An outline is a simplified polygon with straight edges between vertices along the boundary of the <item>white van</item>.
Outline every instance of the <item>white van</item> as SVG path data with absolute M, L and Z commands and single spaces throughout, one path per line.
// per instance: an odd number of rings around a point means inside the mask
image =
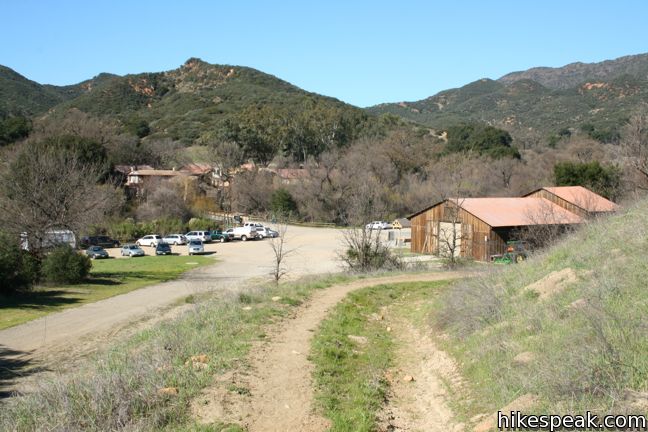
M 208 231 L 191 231 L 187 233 L 186 232 L 185 237 L 187 241 L 195 240 L 199 240 L 203 242 L 203 243 L 207 243 L 211 242 L 211 233 Z
M 241 241 L 245 241 L 249 239 L 256 239 L 259 237 L 255 226 L 247 226 L 231 228 L 226 231 L 230 236 L 230 238 L 236 239 L 240 239 Z

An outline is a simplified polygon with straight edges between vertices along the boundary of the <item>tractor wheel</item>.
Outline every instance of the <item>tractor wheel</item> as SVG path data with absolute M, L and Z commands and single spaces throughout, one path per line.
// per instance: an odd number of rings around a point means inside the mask
M 524 255 L 520 254 L 516 256 L 515 261 L 516 263 L 520 263 L 524 261 L 527 258 Z

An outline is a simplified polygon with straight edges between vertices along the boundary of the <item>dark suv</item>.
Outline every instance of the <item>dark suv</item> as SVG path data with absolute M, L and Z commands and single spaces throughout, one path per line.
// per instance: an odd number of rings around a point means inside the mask
M 108 248 L 119 247 L 120 245 L 119 241 L 112 239 L 108 236 L 101 235 L 103 236 L 93 236 L 83 237 L 81 240 L 81 248 L 87 248 L 91 246 L 100 246 L 104 248 Z
M 232 238 L 229 233 L 225 232 L 221 230 L 212 230 L 211 233 L 211 237 L 212 241 L 217 241 L 223 243 L 232 240 Z

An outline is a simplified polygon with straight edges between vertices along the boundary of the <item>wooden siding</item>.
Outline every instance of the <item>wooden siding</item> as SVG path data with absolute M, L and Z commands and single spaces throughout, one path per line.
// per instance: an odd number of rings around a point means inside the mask
M 457 220 L 461 225 L 462 237 L 461 241 L 460 256 L 472 258 L 481 261 L 488 261 L 491 255 L 504 253 L 506 249 L 506 243 L 510 230 L 499 230 L 495 231 L 486 223 L 460 207 Z M 447 214 L 452 214 L 447 209 L 456 205 L 446 200 L 411 218 L 411 251 L 417 253 L 439 254 L 439 247 L 436 236 L 438 235 L 441 222 L 453 222 Z
M 539 190 L 534 192 L 527 197 L 535 197 L 544 198 L 561 207 L 581 217 L 585 218 L 589 216 L 588 212 L 580 207 L 570 202 L 565 200 L 550 192 L 544 189 Z

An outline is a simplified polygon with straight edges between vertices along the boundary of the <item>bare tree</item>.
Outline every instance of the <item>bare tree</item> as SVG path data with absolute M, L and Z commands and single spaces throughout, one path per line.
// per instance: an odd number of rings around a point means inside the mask
M 648 107 L 643 106 L 639 112 L 631 117 L 628 123 L 623 129 L 622 133 L 621 146 L 623 153 L 628 164 L 639 174 L 643 181 L 644 185 L 639 187 L 646 190 L 646 184 L 648 181 Z
M 269 172 L 256 169 L 252 171 L 246 171 L 238 174 L 232 184 L 231 188 L 232 200 L 237 208 L 249 214 L 260 214 L 268 211 L 270 207 L 270 199 L 273 191 L 272 176 Z
M 153 220 L 163 218 L 176 218 L 185 221 L 189 219 L 190 211 L 185 200 L 183 198 L 183 185 L 166 180 L 155 183 L 151 183 L 146 194 L 146 201 L 137 208 L 137 215 L 139 219 L 146 220 Z
M 208 159 L 213 166 L 218 179 L 218 183 L 217 187 L 218 191 L 216 199 L 218 206 L 226 215 L 226 223 L 230 222 L 230 214 L 232 210 L 233 201 L 232 186 L 234 171 L 244 162 L 244 151 L 239 145 L 231 141 L 212 141 L 207 143 L 208 151 Z
M 244 152 L 239 145 L 231 141 L 220 141 L 208 143 L 210 151 L 210 159 L 222 181 L 227 182 L 231 180 L 231 176 L 234 170 L 242 164 L 244 160 Z
M 0 221 L 4 229 L 17 236 L 23 233 L 27 234 L 31 250 L 36 254 L 46 241 L 48 233 L 53 230 L 70 230 L 77 234 L 86 231 L 91 225 L 99 223 L 108 215 L 120 209 L 123 202 L 123 196 L 120 191 L 110 185 L 99 185 L 100 169 L 96 166 L 81 163 L 77 156 L 46 148 L 36 152 L 24 147 L 13 159 L 6 170 L 0 178 Z
M 278 285 L 281 278 L 287 274 L 287 269 L 285 266 L 285 259 L 295 251 L 295 249 L 287 249 L 286 244 L 287 239 L 286 235 L 288 231 L 288 225 L 284 223 L 280 223 L 277 230 L 279 234 L 277 237 L 271 238 L 269 243 L 273 253 L 273 278 L 276 284 Z
M 448 267 L 453 268 L 458 264 L 458 259 L 461 255 L 461 249 L 466 247 L 466 242 L 469 238 L 463 228 L 461 211 L 465 198 L 454 197 L 448 198 L 443 208 L 443 216 L 437 227 L 432 227 L 432 237 L 436 239 L 437 243 L 439 256 L 446 260 Z
M 46 116 L 35 121 L 34 125 L 34 129 L 29 138 L 29 142 L 39 141 L 50 137 L 68 135 L 76 136 L 92 140 L 106 147 L 109 147 L 114 144 L 115 140 L 119 135 L 119 125 L 116 121 L 107 117 L 102 118 L 94 117 L 77 109 L 73 108 L 60 115 L 52 116 Z

